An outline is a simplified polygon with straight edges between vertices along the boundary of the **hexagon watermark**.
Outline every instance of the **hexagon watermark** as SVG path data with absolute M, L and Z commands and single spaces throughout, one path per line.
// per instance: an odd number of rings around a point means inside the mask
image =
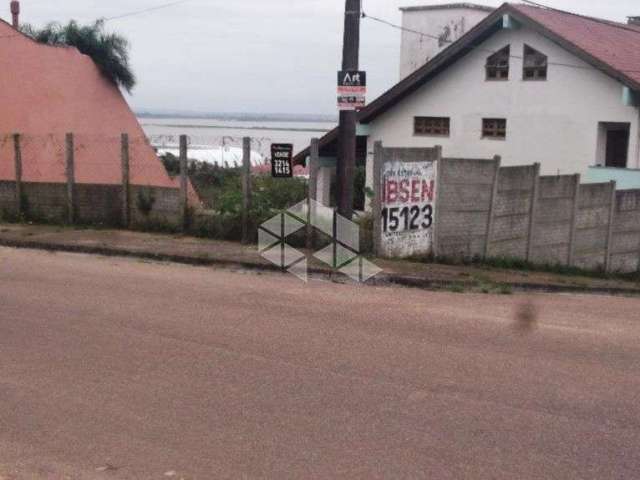
M 336 211 L 313 200 L 305 200 L 264 222 L 258 229 L 259 251 L 262 257 L 304 281 L 308 282 L 308 260 L 305 254 L 287 244 L 287 237 L 299 231 L 309 225 L 330 237 L 331 241 L 329 245 L 313 254 L 314 258 L 347 276 L 356 282 L 363 283 L 382 272 L 380 268 L 360 255 L 360 228 L 358 224 L 340 215 Z

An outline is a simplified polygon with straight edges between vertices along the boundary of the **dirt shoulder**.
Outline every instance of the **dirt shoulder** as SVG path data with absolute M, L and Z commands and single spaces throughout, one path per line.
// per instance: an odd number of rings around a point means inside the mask
M 256 246 L 244 246 L 237 243 L 174 235 L 146 233 L 119 230 L 81 229 L 56 226 L 13 224 L 0 224 L 0 245 L 18 248 L 29 248 L 106 255 L 125 256 L 198 265 L 207 265 L 247 269 L 275 271 L 280 270 L 260 256 Z M 421 288 L 492 293 L 509 293 L 516 290 L 640 295 L 640 283 L 614 278 L 598 278 L 542 272 L 511 270 L 477 266 L 453 265 L 379 259 L 371 259 L 384 270 L 371 283 L 377 284 L 392 283 Z M 346 277 L 334 275 L 331 269 L 311 258 L 309 269 L 310 275 L 329 276 L 336 280 L 345 281 Z

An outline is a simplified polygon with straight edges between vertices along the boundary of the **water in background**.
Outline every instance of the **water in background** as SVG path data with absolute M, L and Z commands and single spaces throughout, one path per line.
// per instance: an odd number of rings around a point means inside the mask
M 335 123 L 322 122 L 243 121 L 189 118 L 170 118 L 144 117 L 139 120 L 153 146 L 157 148 L 160 154 L 167 152 L 177 155 L 179 135 L 189 135 L 189 158 L 223 166 L 238 167 L 242 159 L 242 138 L 247 136 L 252 138 L 252 164 L 257 165 L 264 164 L 270 156 L 270 144 L 275 143 L 293 143 L 295 154 L 309 146 L 311 138 L 320 138 L 335 126 Z

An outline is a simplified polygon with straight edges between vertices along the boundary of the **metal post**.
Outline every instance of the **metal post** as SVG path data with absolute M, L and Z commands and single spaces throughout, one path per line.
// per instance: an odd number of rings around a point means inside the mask
M 15 192 L 16 210 L 18 218 L 20 218 L 24 212 L 22 182 L 22 165 L 21 142 L 21 138 L 20 134 L 14 134 L 13 138 L 14 144 L 15 180 L 16 181 Z
M 66 133 L 66 170 L 67 192 L 67 202 L 68 224 L 75 224 L 75 168 L 74 145 L 74 135 L 71 133 Z
M 122 208 L 122 223 L 124 228 L 128 228 L 130 225 L 130 187 L 129 144 L 129 136 L 125 132 L 121 137 L 121 157 L 122 179 L 122 190 L 121 194 Z
M 374 254 L 379 257 L 382 252 L 382 225 L 381 218 L 382 212 L 383 190 L 382 168 L 384 160 L 383 158 L 384 154 L 383 143 L 377 140 L 374 145 L 373 176 L 373 186 L 374 196 L 372 205 L 373 225 L 373 240 Z
M 357 111 L 340 111 L 338 142 L 337 171 L 337 196 L 338 212 L 346 218 L 351 219 L 353 215 L 353 184 L 356 159 L 356 147 L 357 139 L 356 135 Z M 360 25 L 361 9 L 361 0 L 345 0 L 345 11 L 342 70 L 358 70 L 359 64 Z
M 250 243 L 250 233 L 249 228 L 251 204 L 251 137 L 243 137 L 243 152 L 242 175 L 242 191 L 243 195 L 242 212 L 242 243 L 246 244 Z
M 180 174 L 180 198 L 181 204 L 182 226 L 183 231 L 187 230 L 189 226 L 188 197 L 188 139 L 187 135 L 180 135 L 179 140 L 179 152 Z

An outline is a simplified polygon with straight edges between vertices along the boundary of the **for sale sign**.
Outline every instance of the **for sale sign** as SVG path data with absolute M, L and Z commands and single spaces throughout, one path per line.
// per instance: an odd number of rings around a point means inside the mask
M 391 161 L 383 164 L 381 179 L 381 220 L 382 236 L 381 247 L 383 252 L 386 256 L 399 257 L 431 253 L 432 248 L 436 202 L 436 162 L 429 161 L 421 162 L 411 162 Z
M 340 71 L 338 74 L 338 86 L 337 90 L 338 98 L 338 108 L 343 111 L 348 110 L 356 110 L 364 107 L 366 103 L 366 89 L 367 83 L 366 72 L 362 71 Z
M 271 144 L 271 162 L 272 178 L 291 178 L 293 175 L 293 167 L 292 163 L 293 155 L 293 144 Z

